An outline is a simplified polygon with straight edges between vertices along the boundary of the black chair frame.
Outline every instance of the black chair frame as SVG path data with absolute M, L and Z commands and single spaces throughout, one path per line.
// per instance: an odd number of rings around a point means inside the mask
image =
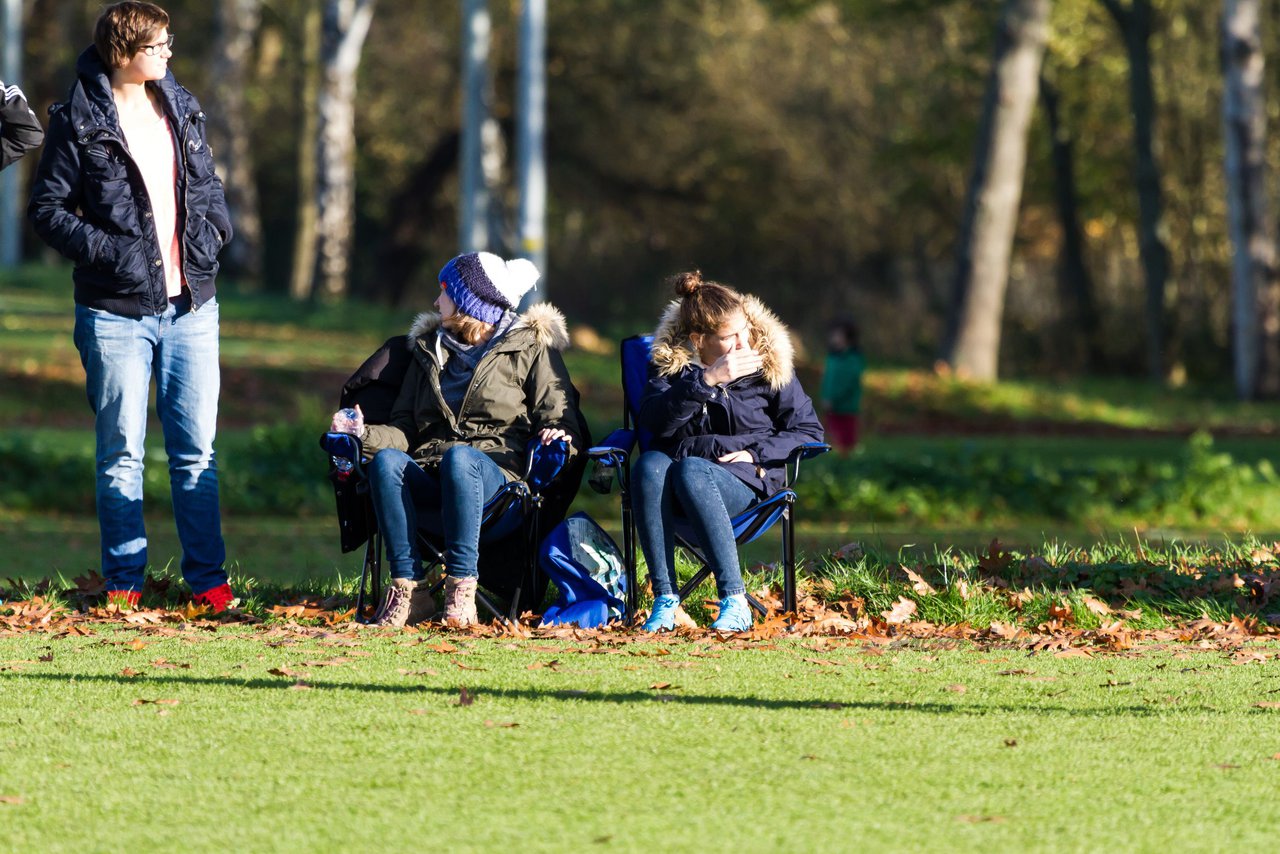
M 356 436 L 338 433 L 325 433 L 319 443 L 331 456 L 329 478 L 336 484 L 354 482 L 368 535 L 356 601 L 356 621 L 366 622 L 365 611 L 369 604 L 379 602 L 382 597 L 382 572 L 383 538 L 379 529 L 370 491 L 362 444 Z M 484 507 L 481 524 L 481 543 L 483 547 L 485 533 L 515 507 L 519 508 L 525 559 L 521 584 L 516 587 L 507 613 L 503 613 L 485 591 L 477 589 L 476 600 L 478 605 L 498 621 L 513 622 L 518 619 L 520 601 L 525 585 L 532 585 L 537 571 L 536 556 L 540 532 L 539 515 L 544 499 L 540 492 L 529 485 L 529 476 L 536 457 L 531 450 L 523 479 L 507 483 Z M 431 534 L 420 528 L 417 532 L 418 544 L 428 572 L 443 564 L 443 550 Z M 333 457 L 349 459 L 354 464 L 349 471 L 341 471 L 332 461 Z M 444 586 L 444 574 L 429 589 L 433 597 Z M 346 528 L 353 522 L 339 513 L 340 525 Z
M 589 450 L 589 456 L 599 469 L 612 471 L 619 487 L 624 554 L 628 576 L 628 609 L 634 614 L 637 604 L 637 540 L 631 486 L 631 454 L 637 443 L 643 441 L 634 414 L 638 410 L 639 400 L 633 399 L 633 389 L 627 385 L 627 349 L 647 344 L 647 336 L 633 336 L 623 340 L 620 352 L 624 391 L 623 426 L 607 437 L 603 443 Z M 823 443 L 804 443 L 793 450 L 787 461 L 787 473 L 784 488 L 764 498 L 736 518 L 740 520 L 748 514 L 755 514 L 736 535 L 735 540 L 739 546 L 751 542 L 775 523 L 781 522 L 784 611 L 795 613 L 797 602 L 796 561 L 794 526 L 794 507 L 797 497 L 793 487 L 799 477 L 801 462 L 829 451 L 830 445 Z M 703 550 L 677 532 L 676 543 L 699 562 L 701 568 L 678 591 L 683 602 L 712 572 Z M 761 614 L 767 613 L 767 608 L 753 596 L 748 593 L 748 603 Z

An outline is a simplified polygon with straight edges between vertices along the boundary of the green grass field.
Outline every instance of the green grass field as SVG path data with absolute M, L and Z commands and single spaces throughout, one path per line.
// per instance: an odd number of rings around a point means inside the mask
M 411 634 L 371 637 L 279 626 L 274 630 L 170 630 L 170 638 L 126 631 L 67 638 L 33 635 L 0 639 L 0 817 L 7 849 L 20 851 L 183 850 L 774 850 L 870 848 L 919 851 L 1200 851 L 1270 847 L 1274 834 L 1265 793 L 1280 785 L 1280 681 L 1275 646 L 1255 645 L 1246 656 L 1174 645 L 1118 656 L 1063 658 L 1011 649 L 828 640 L 747 644 L 677 640 L 641 643 L 488 640 Z
M 675 850 L 1142 851 L 1246 849 L 1274 844 L 1267 795 L 1280 781 L 1278 656 L 1280 491 L 1272 462 L 1280 404 L 1236 404 L 1220 389 L 1165 389 L 1123 379 L 1021 380 L 985 387 L 875 362 L 867 378 L 868 438 L 852 460 L 823 459 L 806 468 L 801 513 L 803 635 L 826 618 L 868 635 L 720 639 L 702 633 L 654 639 L 623 632 L 573 638 L 356 632 L 344 618 L 361 558 L 339 553 L 323 458 L 314 447 L 344 377 L 386 337 L 403 331 L 413 313 L 362 305 L 306 305 L 222 286 L 224 392 L 219 443 L 229 567 L 252 622 L 218 625 L 137 619 L 141 629 L 84 617 L 44 624 L 7 617 L 33 594 L 73 611 L 94 603 L 76 590 L 97 565 L 91 423 L 73 346 L 68 271 L 32 266 L 0 279 L 0 533 L 6 547 L 0 577 L 0 849 L 17 851 L 182 850 Z M 173 585 L 146 598 L 148 608 L 184 608 L 162 456 L 153 442 L 147 472 L 152 574 Z M 616 356 L 607 349 L 566 354 L 597 438 L 619 423 Z M 752 590 L 778 584 L 777 538 L 770 535 L 743 551 Z M 271 610 L 309 595 L 333 609 L 299 627 Z M 616 532 L 617 499 L 583 491 L 578 503 Z M 709 585 L 686 604 L 705 626 Z

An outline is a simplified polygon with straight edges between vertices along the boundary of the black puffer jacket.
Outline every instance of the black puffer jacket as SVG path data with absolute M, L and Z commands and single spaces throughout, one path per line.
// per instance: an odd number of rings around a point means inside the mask
M 125 316 L 161 315 L 168 304 L 160 247 L 151 217 L 151 207 L 140 171 L 130 154 L 120 126 L 111 91 L 108 70 L 92 46 L 82 53 L 77 63 L 77 79 L 66 102 L 53 108 L 46 143 L 33 185 L 28 214 L 35 230 L 47 243 L 74 262 L 75 302 Z M 182 152 L 177 161 L 177 204 L 184 276 L 195 310 L 214 296 L 218 252 L 230 239 L 232 230 L 222 188 L 205 137 L 206 117 L 195 98 L 169 74 L 154 84 Z

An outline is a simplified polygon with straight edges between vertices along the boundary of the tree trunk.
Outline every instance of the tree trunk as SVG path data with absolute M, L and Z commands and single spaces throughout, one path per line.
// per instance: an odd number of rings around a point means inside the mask
M 1122 6 L 1119 0 L 1100 0 L 1117 23 L 1123 37 L 1129 64 L 1130 101 L 1134 124 L 1135 169 L 1139 206 L 1139 245 L 1146 286 L 1147 365 L 1152 380 L 1162 381 L 1164 377 L 1165 292 L 1170 266 L 1169 253 L 1163 237 L 1163 203 L 1160 171 L 1154 148 L 1154 131 L 1156 104 L 1151 66 L 1150 43 L 1153 28 L 1151 0 L 1132 0 L 1128 7 Z
M 1028 128 L 1037 94 L 1039 73 L 1046 39 L 1050 0 L 1006 0 L 998 25 L 994 59 L 988 83 L 959 240 L 947 360 L 956 373 L 978 380 L 993 381 L 997 378 L 1000 330 L 1025 166 Z
M 500 220 L 495 216 L 494 197 L 499 183 L 503 159 L 501 133 L 492 115 L 493 90 L 489 66 L 491 35 L 491 19 L 487 0 L 463 0 L 461 51 L 462 107 L 459 175 L 458 236 L 459 251 L 463 253 L 496 249 L 494 243 L 501 231 Z
M 304 11 L 302 52 L 301 123 L 297 156 L 298 183 L 293 258 L 291 269 L 290 296 L 297 301 L 309 300 L 313 294 L 317 267 L 317 225 L 319 221 L 317 180 L 318 164 L 319 105 L 322 18 L 319 0 L 307 0 Z
M 1091 371 L 1099 370 L 1102 362 L 1099 334 L 1100 323 L 1092 279 L 1084 259 L 1084 241 L 1078 205 L 1074 167 L 1074 141 L 1069 130 L 1062 122 L 1059 110 L 1059 92 L 1043 73 L 1040 79 L 1040 94 L 1050 132 L 1057 207 L 1063 234 L 1059 280 L 1069 335 L 1066 339 L 1081 342 L 1074 359 Z
M 542 275 L 537 290 L 527 293 L 521 306 L 548 299 L 545 237 L 547 189 L 545 147 L 546 109 L 546 0 L 524 0 L 521 22 L 517 106 L 517 140 L 518 236 L 517 253 L 533 262 Z
M 223 179 L 227 203 L 235 228 L 236 238 L 227 248 L 222 257 L 227 269 L 234 274 L 257 280 L 261 275 L 262 232 L 245 93 L 254 38 L 261 16 L 262 0 L 226 0 L 216 5 L 215 32 L 211 77 L 215 83 L 214 96 L 217 108 L 210 112 L 209 130 L 210 144 Z
M 1223 39 L 1225 167 L 1230 230 L 1233 246 L 1232 276 L 1235 377 L 1237 395 L 1244 400 L 1263 394 L 1274 396 L 1280 386 L 1280 365 L 1277 361 L 1276 251 L 1266 189 L 1266 114 L 1262 87 L 1266 62 L 1261 47 L 1260 0 L 1225 0 L 1223 15 Z
M 362 47 L 372 19 L 373 0 L 326 0 L 321 54 L 323 74 L 318 103 L 319 122 L 318 261 L 320 272 L 320 296 L 328 300 L 346 296 L 349 285 L 349 266 L 354 228 L 354 151 L 356 78 Z

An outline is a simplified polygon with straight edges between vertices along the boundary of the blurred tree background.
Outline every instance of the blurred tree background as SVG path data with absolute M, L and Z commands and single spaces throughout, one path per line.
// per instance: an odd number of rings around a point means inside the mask
M 865 349 L 879 363 L 930 364 L 944 353 L 965 203 L 1004 3 L 933 0 L 565 0 L 550 3 L 547 33 L 548 296 L 575 320 L 617 335 L 654 316 L 666 297 L 661 278 L 690 267 L 763 297 L 813 343 L 831 316 L 850 313 L 863 323 Z M 1128 374 L 1228 384 L 1232 375 L 1232 251 L 1224 160 L 1222 4 L 1187 0 L 1054 0 L 1049 15 L 1000 329 L 999 375 Z M 261 290 L 320 300 L 330 291 L 296 285 L 318 275 L 296 241 L 315 228 L 306 175 L 317 157 L 315 103 L 323 85 L 324 18 L 341 0 L 169 0 L 177 77 L 201 99 L 226 141 L 214 150 L 249 223 L 226 272 Z M 346 295 L 416 309 L 433 297 L 435 272 L 457 248 L 461 13 L 457 0 L 377 2 L 359 52 L 354 125 L 355 196 Z M 38 112 L 63 97 L 101 4 L 95 0 L 26 0 L 24 86 Z M 519 0 L 491 0 L 493 111 L 512 152 Z M 1132 82 L 1145 69 L 1151 84 L 1149 156 L 1144 166 L 1135 146 L 1143 116 Z M 1262 4 L 1261 55 L 1274 55 L 1280 3 Z M 1266 68 L 1264 118 L 1273 127 L 1280 104 L 1275 67 Z M 1167 275 L 1155 289 L 1143 241 L 1167 254 Z M 1273 135 L 1264 142 L 1263 184 L 1276 170 L 1280 145 Z M 1157 192 L 1155 214 L 1140 201 L 1141 178 Z M 517 201 L 503 188 L 498 196 L 511 223 Z M 502 187 L 509 188 L 512 157 L 506 157 Z M 515 255 L 514 237 L 493 250 Z M 28 232 L 27 253 L 45 252 Z M 1158 331 L 1156 361 L 1147 348 Z M 19 166 L 28 180 L 34 159 Z

